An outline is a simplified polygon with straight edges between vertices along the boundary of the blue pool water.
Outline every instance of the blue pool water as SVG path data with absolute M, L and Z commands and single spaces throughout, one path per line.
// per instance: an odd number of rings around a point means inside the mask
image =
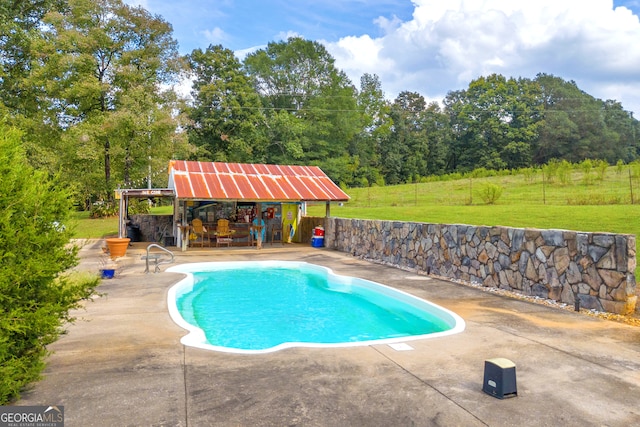
M 361 279 L 336 275 L 324 267 L 298 262 L 269 261 L 265 262 L 237 262 L 189 264 L 170 268 L 166 271 L 187 273 L 187 277 L 169 291 L 169 309 L 174 321 L 191 332 L 181 341 L 187 345 L 224 351 L 245 352 L 266 352 L 294 346 L 327 346 L 366 345 L 374 343 L 389 343 L 459 332 L 464 329 L 464 322 L 457 315 L 433 304 L 389 287 Z

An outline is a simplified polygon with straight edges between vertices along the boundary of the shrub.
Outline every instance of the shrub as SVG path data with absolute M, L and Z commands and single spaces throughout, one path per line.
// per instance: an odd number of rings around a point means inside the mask
M 551 159 L 547 164 L 542 167 L 543 173 L 543 180 L 546 180 L 546 182 L 551 183 L 555 182 L 555 178 L 557 177 L 558 170 L 560 163 L 557 159 Z
M 583 174 L 583 184 L 588 185 L 592 184 L 593 180 L 591 173 L 593 169 L 593 163 L 590 159 L 586 159 L 578 165 L 581 167 Z
M 602 194 L 591 194 L 587 195 L 580 195 L 567 198 L 567 205 L 615 205 L 622 204 L 626 203 L 624 199 L 620 196 L 615 195 L 607 197 Z
M 629 164 L 629 166 L 631 170 L 631 175 L 633 179 L 637 179 L 640 178 L 640 161 L 636 160 Z
M 32 169 L 27 163 L 20 145 L 20 134 L 0 123 L 0 217 L 0 379 L 0 405 L 19 397 L 20 390 L 29 383 L 39 378 L 47 351 L 46 346 L 56 340 L 64 323 L 73 320 L 69 316 L 69 310 L 77 307 L 81 299 L 91 297 L 98 282 L 97 274 L 85 279 L 77 280 L 62 273 L 77 264 L 77 249 L 69 243 L 72 230 L 65 224 L 72 210 L 70 193 L 63 184 L 56 179 L 50 179 L 45 173 Z
M 524 168 L 520 170 L 524 177 L 527 182 L 532 183 L 535 179 L 537 172 L 537 170 L 532 167 L 527 167 L 529 168 Z
M 601 181 L 604 181 L 608 167 L 610 166 L 607 161 L 603 160 L 596 160 L 595 162 L 595 166 L 597 174 L 597 179 Z
M 131 215 L 136 214 L 149 214 L 151 210 L 150 207 L 149 200 L 145 199 L 135 199 L 130 201 L 128 209 L 128 213 Z M 116 211 L 116 212 L 117 215 L 120 212 Z
M 483 186 L 479 192 L 480 197 L 485 203 L 490 205 L 495 204 L 502 194 L 504 189 L 498 185 L 489 183 Z
M 118 216 L 119 210 L 119 205 L 114 203 L 100 201 L 93 204 L 90 213 L 90 218 L 104 218 L 109 217 Z
M 558 164 L 557 173 L 558 177 L 561 183 L 566 185 L 567 184 L 571 184 L 571 180 L 572 166 L 567 160 L 563 160 Z

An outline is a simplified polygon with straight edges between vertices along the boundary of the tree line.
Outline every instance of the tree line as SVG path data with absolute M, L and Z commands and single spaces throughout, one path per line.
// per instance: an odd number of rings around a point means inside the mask
M 554 160 L 579 161 L 596 158 L 611 163 L 635 161 L 640 153 L 639 122 L 615 100 L 599 100 L 581 90 L 575 82 L 541 72 L 534 78 L 511 78 L 496 74 L 475 78 L 466 89 L 449 92 L 442 102 L 427 102 L 419 92 L 403 91 L 393 101 L 386 98 L 377 74 L 364 74 L 356 86 L 337 65 L 322 43 L 298 38 L 273 42 L 241 59 L 223 45 L 212 45 L 181 57 L 169 23 L 141 7 L 127 6 L 119 0 L 42 0 L 37 2 L 7 1 L 0 24 L 0 114 L 7 123 L 22 130 L 22 142 L 32 167 L 61 174 L 72 184 L 77 200 L 87 205 L 98 199 L 110 198 L 115 187 L 146 187 L 147 180 L 166 167 L 169 159 L 318 165 L 335 181 L 347 187 L 417 182 L 427 176 L 469 171 L 480 168 L 500 170 L 539 166 Z M 190 100 L 177 95 L 176 87 L 187 77 L 193 81 Z

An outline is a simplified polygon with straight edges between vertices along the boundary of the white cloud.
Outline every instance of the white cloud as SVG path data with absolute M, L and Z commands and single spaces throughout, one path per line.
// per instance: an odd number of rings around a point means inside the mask
M 341 39 L 333 45 L 329 43 L 324 42 L 325 45 L 329 45 L 332 54 L 338 63 L 338 67 L 350 76 L 357 76 L 356 80 L 352 78 L 353 82 L 357 84 L 359 80 L 359 76 L 367 72 L 373 74 L 374 72 L 369 70 L 375 70 L 375 74 L 382 75 L 388 75 L 394 73 L 394 60 L 380 57 L 380 52 L 383 47 L 382 39 L 372 39 L 367 35 L 359 37 L 349 36 Z
M 235 56 L 241 61 L 245 59 L 247 55 L 249 55 L 261 49 L 266 49 L 268 45 L 264 44 L 262 45 L 252 46 L 247 48 L 241 49 L 234 51 Z M 291 37 L 304 37 L 297 32 L 289 31 L 287 32 L 281 32 L 274 36 L 274 41 L 285 41 Z
M 268 45 L 260 45 L 258 46 L 254 46 L 249 48 L 237 50 L 238 51 L 234 51 L 235 56 L 241 61 L 245 61 L 244 60 L 248 55 L 253 53 L 261 49 L 266 49 Z
M 173 89 L 181 98 L 190 100 L 193 98 L 191 94 L 193 83 L 195 79 L 195 76 L 186 76 L 176 84 L 172 86 Z
M 149 1 L 147 0 L 123 0 L 124 3 L 135 7 L 139 6 L 147 10 L 149 10 Z
M 388 96 L 394 97 L 402 90 L 416 91 L 430 98 L 444 97 L 447 91 L 466 88 L 470 80 L 495 72 L 508 76 L 533 78 L 539 72 L 554 74 L 567 80 L 575 80 L 580 87 L 592 95 L 603 99 L 614 98 L 623 103 L 624 108 L 640 113 L 640 94 L 636 88 L 640 86 L 640 43 L 640 23 L 637 16 L 625 7 L 613 8 L 611 0 L 540 0 L 529 2 L 506 0 L 413 0 L 415 8 L 412 18 L 404 22 L 382 18 L 375 21 L 384 34 L 376 39 L 367 35 L 345 37 L 334 43 L 324 43 L 336 59 L 336 65 L 347 73 L 356 85 L 362 73 L 374 73 L 379 76 Z
M 284 32 L 280 32 L 274 36 L 274 40 L 279 41 L 285 41 L 291 38 L 301 37 L 304 38 L 304 36 L 297 32 L 293 31 L 288 31 Z
M 203 35 L 208 44 L 214 44 L 212 45 L 223 44 L 229 37 L 220 27 L 216 27 L 210 30 L 206 30 L 202 31 L 202 35 Z
M 381 28 L 385 33 L 389 33 L 395 31 L 402 23 L 401 19 L 394 15 L 392 19 L 389 19 L 383 16 L 381 16 L 376 19 L 373 22 Z

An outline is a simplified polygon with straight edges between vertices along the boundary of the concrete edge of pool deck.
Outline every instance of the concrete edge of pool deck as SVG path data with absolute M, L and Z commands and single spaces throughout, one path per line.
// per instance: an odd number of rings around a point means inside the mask
M 76 313 L 77 320 L 54 345 L 43 378 L 24 393 L 17 405 L 65 405 L 65 426 L 116 426 L 133 425 L 200 426 L 204 425 L 259 426 L 299 425 L 310 426 L 384 426 L 388 425 L 499 426 L 521 425 L 618 426 L 640 425 L 640 409 L 636 403 L 640 390 L 640 328 L 515 299 L 507 298 L 470 287 L 364 261 L 339 252 L 302 245 L 268 245 L 262 250 L 241 248 L 199 249 L 176 253 L 176 264 L 191 262 L 266 259 L 306 261 L 332 268 L 336 273 L 360 277 L 392 286 L 447 308 L 464 318 L 467 330 L 457 335 L 406 342 L 414 350 L 398 351 L 387 345 L 325 349 L 297 348 L 259 355 L 219 353 L 182 346 L 179 339 L 186 333 L 169 318 L 166 300 L 168 288 L 182 276 L 172 273 L 143 274 L 145 261 L 139 260 L 147 244 L 134 244 L 121 262 L 114 279 L 104 280 L 98 290 L 104 294 Z M 504 357 L 516 364 L 517 397 L 500 400 L 481 391 L 485 359 Z M 97 272 L 101 264 L 101 241 L 89 241 L 82 247 L 80 269 Z

